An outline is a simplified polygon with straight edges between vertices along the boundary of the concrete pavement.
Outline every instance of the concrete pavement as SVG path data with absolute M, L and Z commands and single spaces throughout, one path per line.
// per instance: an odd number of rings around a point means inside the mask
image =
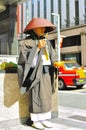
M 58 118 L 54 118 L 50 120 L 54 125 L 54 127 L 52 128 L 45 128 L 45 130 L 86 130 L 86 110 L 71 108 L 72 107 L 67 107 L 59 106 L 58 109 L 59 113 L 58 114 Z M 0 130 L 37 130 L 35 129 L 30 126 L 24 125 L 26 124 L 21 124 L 19 119 L 14 119 L 16 120 L 2 121 L 0 123 Z

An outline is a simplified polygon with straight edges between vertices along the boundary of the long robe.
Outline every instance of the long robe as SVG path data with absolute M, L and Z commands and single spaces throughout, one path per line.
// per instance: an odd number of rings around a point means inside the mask
M 53 88 L 54 84 L 53 85 L 54 81 L 53 75 L 54 77 L 54 71 L 53 64 L 56 60 L 57 62 L 57 55 L 50 42 L 48 40 L 47 42 L 49 57 L 51 61 L 51 65 L 49 67 L 49 71 L 44 73 L 43 70 L 43 62 L 42 58 L 43 50 L 42 48 L 40 52 L 39 50 L 39 55 L 37 63 L 35 68 L 36 68 L 34 72 L 33 70 L 33 78 L 30 86 L 27 85 L 25 86 L 24 82 L 26 81 L 27 77 L 28 74 L 32 66 L 32 63 L 34 58 L 37 51 L 37 46 L 36 44 L 37 40 L 35 40 L 29 39 L 24 42 L 24 44 L 22 44 L 19 57 L 18 64 L 18 71 L 19 83 L 20 87 L 23 86 L 21 87 L 26 87 L 28 91 L 29 93 L 29 112 L 34 113 L 40 113 L 47 112 L 51 110 L 51 101 Z M 32 76 L 28 77 L 29 78 Z M 26 45 L 25 43 L 26 41 Z

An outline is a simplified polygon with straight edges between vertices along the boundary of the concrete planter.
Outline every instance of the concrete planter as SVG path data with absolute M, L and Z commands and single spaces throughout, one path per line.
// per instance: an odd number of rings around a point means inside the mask
M 18 78 L 17 73 L 0 73 L 0 121 L 13 119 L 24 118 L 28 117 L 29 116 L 28 109 L 29 102 L 28 101 L 29 96 L 28 93 L 26 93 L 22 95 L 21 94 L 19 88 L 18 82 Z M 58 111 L 57 102 L 57 88 L 56 91 L 53 95 L 52 98 L 52 113 L 55 113 L 54 116 L 57 116 L 57 109 Z

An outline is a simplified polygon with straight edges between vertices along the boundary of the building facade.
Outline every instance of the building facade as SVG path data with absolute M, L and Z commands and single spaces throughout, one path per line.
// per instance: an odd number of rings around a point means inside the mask
M 60 18 L 60 34 L 66 36 L 63 41 L 63 44 L 61 50 L 61 56 L 62 60 L 67 59 L 65 60 L 72 59 L 76 59 L 80 64 L 85 66 L 86 64 L 85 56 L 86 54 L 85 49 L 86 51 L 86 0 L 71 0 L 73 1 L 67 0 L 21 0 L 21 2 L 17 2 L 17 9 L 15 5 L 16 4 L 10 4 L 6 5 L 6 10 L 1 13 L 0 14 L 0 54 L 3 55 L 14 55 L 18 54 L 18 41 L 16 41 L 25 37 L 25 36 L 23 33 L 23 31 L 25 27 L 30 20 L 35 17 L 42 17 L 47 19 L 53 23 L 57 26 L 58 24 L 57 17 L 51 14 L 54 13 L 59 14 Z M 16 38 L 17 36 L 17 40 Z
M 7 56 L 12 55 L 17 55 L 18 53 L 18 42 L 17 38 L 16 25 L 17 21 L 16 16 L 16 12 L 17 4 L 26 2 L 28 0 L 6 0 L 8 1 L 4 0 L 1 0 L 0 3 L 0 56 L 1 60 L 3 56 L 4 58 L 5 54 L 6 56 L 9 55 Z

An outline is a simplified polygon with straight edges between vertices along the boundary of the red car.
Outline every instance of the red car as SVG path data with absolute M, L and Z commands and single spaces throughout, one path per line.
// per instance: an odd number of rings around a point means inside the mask
M 75 61 L 64 61 L 56 63 L 58 64 L 59 71 L 58 78 L 58 87 L 61 91 L 61 89 L 65 89 L 70 86 L 77 86 L 75 87 L 79 88 L 83 87 L 84 84 L 86 84 L 86 69 L 85 71 L 84 67 L 82 67 Z

